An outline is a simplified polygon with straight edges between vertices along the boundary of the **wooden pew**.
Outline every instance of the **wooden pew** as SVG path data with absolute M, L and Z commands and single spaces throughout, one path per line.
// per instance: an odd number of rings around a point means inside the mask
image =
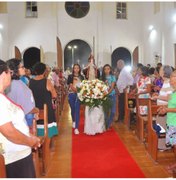
M 144 115 L 141 115 L 140 112 L 140 106 L 147 106 L 148 108 L 149 103 L 148 99 L 144 98 L 139 98 L 139 95 L 136 95 L 136 120 L 137 118 L 136 127 L 137 128 L 136 131 L 137 136 L 141 142 L 144 142 L 145 141 L 144 136 L 144 125 L 147 124 L 148 118 L 148 114 Z
M 2 154 L 0 154 L 0 178 L 6 178 L 6 170 L 4 158 Z
M 158 144 L 158 138 L 160 137 L 163 137 L 164 138 L 166 134 L 164 133 L 159 135 L 161 136 L 158 137 L 158 136 L 156 132 L 153 127 L 153 117 L 157 115 L 158 114 L 157 112 L 158 108 L 162 105 L 153 105 L 151 101 L 152 100 L 149 100 L 148 113 L 148 146 L 147 150 L 149 154 L 154 161 L 157 161 Z
M 45 120 L 44 121 L 44 136 L 39 136 L 39 137 L 41 140 L 41 147 L 37 150 L 33 151 L 33 160 L 35 165 L 36 175 L 38 178 L 41 175 L 45 175 L 49 164 L 50 158 L 50 138 L 48 138 L 48 109 L 46 104 L 44 104 L 44 108 L 43 109 L 39 109 L 39 119 Z M 37 135 L 37 124 L 35 120 L 33 124 L 34 128 L 34 134 L 36 133 Z M 41 159 L 41 163 L 42 167 L 40 171 L 40 164 L 39 159 Z
M 41 175 L 41 171 L 39 157 L 39 150 L 38 149 L 34 150 L 36 149 L 32 149 L 33 160 L 36 174 L 36 178 L 39 178 Z M 35 119 L 33 120 L 32 133 L 33 135 L 37 136 L 37 123 Z
M 48 108 L 46 104 L 44 104 L 44 108 L 43 109 L 39 109 L 39 119 L 43 119 L 44 121 L 44 136 L 42 137 L 40 137 L 42 142 L 42 145 L 40 149 L 39 147 L 39 153 L 41 154 L 42 166 L 42 175 L 45 175 L 48 167 L 48 165 L 50 158 L 50 138 L 48 136 Z
M 57 125 L 59 125 L 60 113 L 60 105 L 58 100 L 58 96 L 56 99 L 53 99 L 53 108 L 55 112 L 55 114 Z
M 150 100 L 152 99 L 143 99 L 137 98 L 136 100 L 136 104 L 137 110 L 136 108 L 137 114 L 137 126 L 138 132 L 137 134 L 138 136 L 141 141 L 144 141 L 144 123 L 148 124 L 147 125 L 147 150 L 149 154 L 154 161 L 157 161 L 158 143 L 158 138 L 163 138 L 165 137 L 165 133 L 159 135 L 161 136 L 158 137 L 158 136 L 154 128 L 153 127 L 153 121 L 154 123 L 153 117 L 154 117 L 158 114 L 157 111 L 160 106 L 161 105 L 157 105 Z M 140 115 L 138 111 L 139 111 L 138 105 L 139 106 L 141 105 L 145 105 L 146 107 L 147 105 L 148 111 L 147 115 Z
M 130 114 L 134 109 L 134 105 L 133 103 L 133 107 L 129 107 L 129 102 L 130 100 L 134 102 L 135 98 L 135 96 L 131 96 L 133 95 L 129 94 L 127 88 L 125 91 L 125 111 L 124 122 L 127 127 L 130 128 Z
M 129 128 L 130 124 L 130 119 L 129 121 L 130 117 L 130 110 L 128 104 L 129 95 L 128 97 L 129 94 L 127 90 L 125 90 L 125 112 L 124 121 L 125 125 Z
M 57 89 L 57 101 L 58 105 L 59 115 L 61 115 L 62 107 L 62 88 L 60 85 Z

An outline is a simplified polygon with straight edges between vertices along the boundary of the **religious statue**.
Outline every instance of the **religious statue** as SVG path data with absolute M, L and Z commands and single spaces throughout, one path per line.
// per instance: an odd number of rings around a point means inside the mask
M 100 104 L 100 106 L 91 108 L 88 106 L 85 107 L 85 114 L 84 129 L 84 133 L 88 135 L 94 135 L 98 133 L 103 133 L 105 130 L 105 122 L 103 108 Z M 100 77 L 100 72 L 95 64 L 94 56 L 91 53 L 88 59 L 88 64 L 83 71 L 84 74 L 87 80 L 92 80 L 99 79 Z
M 84 73 L 86 79 L 88 80 L 99 79 L 100 77 L 100 73 L 96 65 L 95 64 L 95 60 L 93 54 L 91 53 L 88 59 L 88 63 L 86 67 L 83 69 L 83 73 Z

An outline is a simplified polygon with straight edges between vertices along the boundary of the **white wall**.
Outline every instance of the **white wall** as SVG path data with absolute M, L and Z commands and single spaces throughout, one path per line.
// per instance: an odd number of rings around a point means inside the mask
M 116 12 L 115 6 L 116 8 L 116 3 L 114 2 L 110 3 L 108 2 L 103 4 L 103 48 L 102 50 L 107 56 L 103 58 L 104 63 L 110 63 L 111 61 L 111 45 L 112 47 L 112 51 L 119 47 L 124 47 L 126 48 L 132 53 L 134 49 L 138 46 L 140 47 L 142 43 L 142 31 L 141 26 L 142 22 L 142 18 L 139 14 L 142 12 L 140 3 L 130 2 L 127 3 L 128 7 L 128 19 L 126 20 L 118 20 L 117 21 L 116 16 L 115 12 Z
M 8 18 L 7 14 L 0 14 L 0 24 L 3 25 L 3 29 L 0 29 L 0 59 L 5 60 L 9 59 L 8 58 L 8 42 L 7 44 L 8 40 Z
M 150 63 L 154 65 L 155 64 L 156 64 L 154 55 L 157 54 L 161 56 L 161 62 L 164 64 L 175 66 L 174 57 L 174 43 L 176 43 L 176 27 L 173 21 L 173 17 L 175 13 L 176 9 L 174 7 L 174 3 L 172 2 L 164 2 L 160 3 L 161 8 L 159 13 L 155 14 L 154 15 L 153 9 L 154 7 L 152 2 L 148 3 L 144 3 L 143 20 L 143 60 L 144 64 Z M 148 30 L 149 25 L 153 24 L 155 30 L 151 32 L 151 31 Z
M 162 55 L 162 42 L 163 16 L 163 11 L 161 6 L 160 11 L 160 12 L 156 14 L 154 14 L 154 3 L 152 2 L 148 3 L 144 3 L 143 6 L 145 7 L 143 13 L 143 63 L 145 64 L 149 63 L 153 65 L 155 64 L 155 55 Z M 152 25 L 154 29 L 152 31 L 148 29 L 150 25 Z
M 58 34 L 61 39 L 64 48 L 68 42 L 74 39 L 81 39 L 87 42 L 93 50 L 93 37 L 95 37 L 95 48 L 94 46 L 95 51 L 96 63 L 102 65 L 107 63 L 111 63 L 111 55 L 112 51 L 119 47 L 126 47 L 131 53 L 135 48 L 136 46 L 140 46 L 142 42 L 141 41 L 142 34 L 141 31 L 141 16 L 140 16 L 134 12 L 142 12 L 140 7 L 141 5 L 137 3 L 128 3 L 128 10 L 129 8 L 128 16 L 128 20 L 117 20 L 115 12 L 116 12 L 116 2 L 102 2 L 104 3 L 96 2 L 90 2 L 90 10 L 88 14 L 83 18 L 79 19 L 75 19 L 69 16 L 66 12 L 64 8 L 65 3 L 59 3 L 58 8 Z
M 12 3 L 8 3 L 8 13 L 9 26 L 9 54 L 10 56 L 14 56 L 14 50 L 13 50 L 15 45 L 19 48 L 22 53 L 28 48 L 33 46 L 38 48 L 43 47 L 44 52 L 52 52 L 52 59 L 53 57 L 56 62 L 56 36 L 57 34 L 56 29 L 57 31 L 56 24 L 57 26 L 56 10 L 52 3 L 48 3 L 42 2 L 43 3 L 38 3 L 38 18 L 25 18 L 25 3 L 21 2 L 10 2 Z M 45 63 L 49 63 L 49 59 L 45 59 Z M 46 58 L 51 58 L 47 56 L 46 56 Z
M 100 11 L 102 10 L 96 6 L 98 6 L 98 3 L 96 3 L 90 2 L 90 9 L 88 14 L 83 18 L 76 19 L 69 16 L 65 10 L 65 3 L 58 3 L 58 37 L 60 38 L 63 48 L 64 49 L 69 42 L 75 39 L 79 39 L 84 41 L 87 42 L 92 50 L 92 52 L 95 48 L 95 54 L 97 54 L 97 46 L 93 47 L 93 37 L 95 37 L 95 41 L 96 45 L 98 43 L 97 38 L 97 26 Z
M 171 65 L 175 67 L 174 52 L 174 45 L 176 42 L 176 18 L 174 22 L 173 17 L 176 16 L 176 8 L 174 8 L 174 4 L 173 2 L 171 3 L 165 3 L 165 10 L 164 25 L 165 25 L 163 29 L 164 33 L 164 47 L 163 51 L 164 51 L 163 61 L 166 65 L 167 64 Z
M 134 12 L 141 12 L 140 4 L 136 3 L 128 3 L 128 20 L 123 21 L 121 20 L 117 20 L 115 12 L 116 10 L 116 2 L 90 2 L 90 9 L 88 14 L 83 18 L 79 19 L 75 19 L 71 17 L 66 13 L 65 8 L 65 2 L 53 3 L 39 3 L 39 15 L 37 19 L 26 19 L 24 13 L 25 4 L 22 2 L 20 3 L 14 2 L 12 3 L 8 3 L 9 19 L 9 54 L 13 57 L 13 48 L 16 44 L 22 52 L 27 48 L 33 46 L 38 47 L 42 46 L 44 50 L 45 54 L 45 61 L 49 64 L 55 64 L 51 59 L 52 63 L 47 60 L 51 57 L 56 59 L 56 46 L 55 39 L 57 35 L 60 39 L 64 51 L 65 46 L 71 41 L 75 39 L 80 39 L 86 41 L 95 52 L 96 63 L 102 65 L 106 63 L 111 63 L 111 55 L 112 51 L 119 47 L 126 47 L 131 53 L 135 48 L 136 46 L 140 46 L 141 42 L 141 16 L 140 16 Z M 95 41 L 94 48 L 93 46 L 93 37 Z M 52 11 L 54 8 L 54 13 Z M 18 19 L 18 22 L 15 20 Z
M 0 42 L 0 58 L 6 59 L 14 57 L 14 48 L 15 44 L 19 48 L 21 52 L 24 52 L 26 48 L 33 46 L 40 48 L 41 45 L 45 53 L 45 62 L 52 66 L 56 66 L 56 35 L 60 38 L 63 50 L 63 53 L 66 45 L 71 41 L 75 39 L 80 39 L 86 41 L 94 51 L 97 65 L 102 65 L 106 63 L 111 63 L 111 54 L 117 47 L 125 47 L 132 53 L 136 46 L 139 46 L 139 61 L 145 64 L 149 63 L 154 64 L 154 55 L 157 54 L 161 55 L 163 63 L 166 63 L 174 66 L 174 53 L 173 44 L 176 43 L 176 28 L 172 20 L 175 11 L 173 2 L 162 2 L 160 12 L 155 15 L 153 11 L 154 6 L 153 2 L 128 2 L 128 20 L 116 20 L 116 2 L 94 2 L 90 1 L 90 11 L 84 18 L 78 19 L 74 19 L 67 14 L 65 10 L 65 2 L 38 2 L 38 18 L 35 19 L 31 18 L 25 18 L 25 2 L 8 2 L 8 14 L 0 14 L 0 22 L 4 23 L 4 28 L 2 32 L 2 39 Z M 156 30 L 155 34 L 149 32 L 148 28 L 151 23 Z M 93 38 L 96 40 L 93 48 Z

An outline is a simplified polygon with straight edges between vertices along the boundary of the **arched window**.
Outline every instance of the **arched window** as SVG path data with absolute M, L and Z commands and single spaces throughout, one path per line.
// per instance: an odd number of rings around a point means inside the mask
M 87 15 L 89 11 L 90 6 L 89 3 L 90 2 L 66 2 L 65 5 L 65 9 L 66 11 L 71 17 L 76 18 L 81 18 Z

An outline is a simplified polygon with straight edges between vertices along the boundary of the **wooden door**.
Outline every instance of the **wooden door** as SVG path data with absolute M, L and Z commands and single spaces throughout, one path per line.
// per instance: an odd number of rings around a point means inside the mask
M 18 47 L 17 46 L 13 47 L 15 48 L 15 58 L 17 59 L 21 59 L 19 60 L 23 59 L 21 57 L 21 53 Z
M 57 41 L 56 39 L 57 43 L 57 65 L 58 67 L 62 67 L 63 69 L 62 60 L 62 46 L 59 38 L 57 36 Z
M 136 67 L 139 62 L 139 47 L 138 46 L 134 49 L 133 54 L 133 66 L 135 66 Z

